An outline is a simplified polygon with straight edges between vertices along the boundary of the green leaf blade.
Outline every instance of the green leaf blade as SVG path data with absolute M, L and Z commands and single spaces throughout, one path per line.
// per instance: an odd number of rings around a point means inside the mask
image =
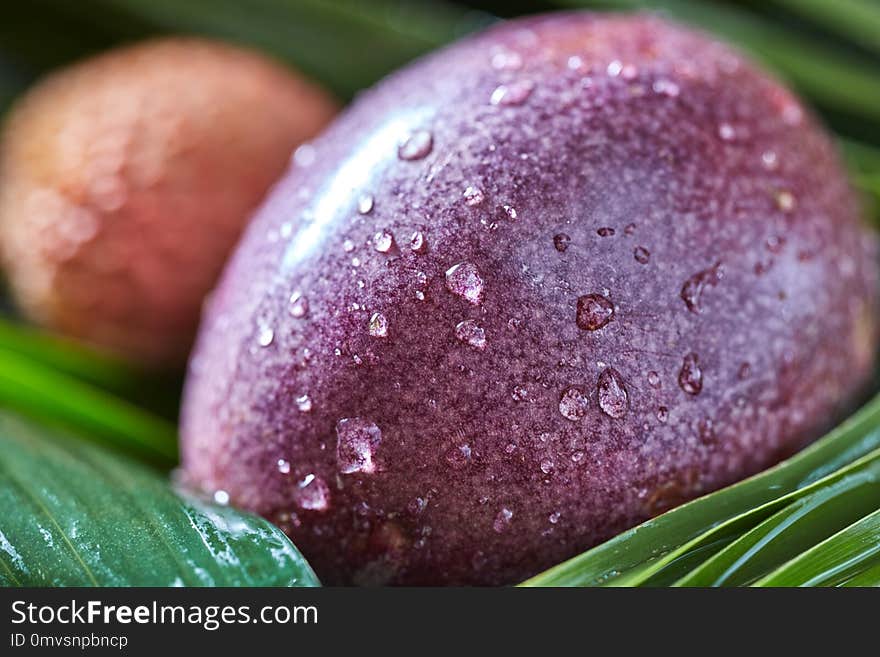
M 759 580 L 755 585 L 764 587 L 795 586 L 880 586 L 880 509 L 877 509 L 849 526 L 782 565 Z
M 87 443 L 66 440 L 8 415 L 0 415 L 0 505 L 15 512 L 0 516 L 0 585 L 29 586 L 315 586 L 319 583 L 305 560 L 280 530 L 263 520 L 228 507 L 218 506 L 169 490 L 160 477 L 144 467 L 124 460 Z

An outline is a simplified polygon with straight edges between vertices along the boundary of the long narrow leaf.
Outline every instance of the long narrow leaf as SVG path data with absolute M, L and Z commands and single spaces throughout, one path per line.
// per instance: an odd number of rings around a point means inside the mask
M 82 436 L 113 446 L 122 451 L 131 453 L 150 462 L 165 466 L 173 465 L 177 460 L 176 428 L 170 423 L 140 408 L 82 382 L 9 351 L 0 349 L 0 406 L 39 418 L 42 422 L 74 429 Z
M 620 9 L 618 10 L 648 9 L 659 11 L 727 38 L 774 69 L 822 107 L 873 121 L 880 120 L 880 75 L 874 66 L 865 59 L 819 43 L 781 24 L 776 24 L 734 6 L 685 0 L 556 0 L 558 6 Z
M 880 6 L 875 2 L 860 0 L 835 0 L 831 3 L 827 0 L 771 0 L 771 3 L 779 5 L 796 15 L 802 16 L 848 40 L 855 42 L 876 53 L 880 53 Z
M 691 571 L 676 583 L 681 586 L 735 586 L 748 584 L 874 510 L 880 502 L 880 457 L 864 467 L 834 482 L 820 487 L 810 494 L 802 496 L 751 530 Z
M 756 586 L 832 586 L 841 584 L 852 585 L 880 585 L 880 508 L 779 567 L 756 582 Z

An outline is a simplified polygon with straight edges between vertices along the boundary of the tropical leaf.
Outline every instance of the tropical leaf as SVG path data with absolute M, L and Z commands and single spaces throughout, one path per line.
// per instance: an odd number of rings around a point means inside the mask
M 17 353 L 0 348 L 0 406 L 38 418 L 42 423 L 75 429 L 81 438 L 103 443 L 157 465 L 170 466 L 177 461 L 176 427 L 169 422 L 141 408 L 50 367 L 44 366 Z
M 226 507 L 209 504 L 195 498 L 172 492 L 157 474 L 96 447 L 68 439 L 6 414 L 0 414 L 0 506 L 6 510 L 0 517 L 0 585 L 31 586 L 316 586 L 318 581 L 303 558 L 280 530 L 263 520 Z
M 880 120 L 880 76 L 875 65 L 868 59 L 825 44 L 779 22 L 773 22 L 735 6 L 719 3 L 709 3 L 692 0 L 554 0 L 558 6 L 626 10 L 646 9 L 657 11 L 712 32 L 733 42 L 778 72 L 822 108 L 871 121 Z
M 759 586 L 826 586 L 844 585 L 877 586 L 880 582 L 880 508 L 775 569 L 755 583 Z
M 124 12 L 138 20 L 149 22 L 164 31 L 197 33 L 229 39 L 257 47 L 295 65 L 302 71 L 326 84 L 343 97 L 349 97 L 410 60 L 488 22 L 489 17 L 441 1 L 412 3 L 393 0 L 255 0 L 245 3 L 235 0 L 86 0 L 80 8 L 99 15 L 102 7 L 110 7 L 118 16 Z
M 848 467 L 811 486 L 809 494 L 792 495 L 793 501 L 691 571 L 675 583 L 680 586 L 736 586 L 748 584 L 847 526 L 875 510 L 880 499 L 880 451 L 878 455 L 858 467 Z

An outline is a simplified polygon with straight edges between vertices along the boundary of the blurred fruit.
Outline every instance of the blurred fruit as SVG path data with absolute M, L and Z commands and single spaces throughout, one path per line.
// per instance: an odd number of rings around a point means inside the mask
M 334 116 L 335 104 L 321 89 L 260 55 L 234 46 L 197 39 L 175 38 L 146 42 L 102 55 L 50 76 L 18 101 L 5 127 L 0 162 L 0 245 L 11 288 L 24 313 L 41 324 L 117 352 L 148 367 L 176 366 L 184 360 L 197 325 L 202 303 L 254 207 L 286 166 L 294 147 L 313 136 Z

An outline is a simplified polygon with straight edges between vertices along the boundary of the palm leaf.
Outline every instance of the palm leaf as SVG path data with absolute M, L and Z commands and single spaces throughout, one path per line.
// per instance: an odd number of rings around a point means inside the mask
M 880 508 L 860 519 L 778 567 L 756 582 L 757 586 L 793 586 L 876 585 L 880 583 Z

